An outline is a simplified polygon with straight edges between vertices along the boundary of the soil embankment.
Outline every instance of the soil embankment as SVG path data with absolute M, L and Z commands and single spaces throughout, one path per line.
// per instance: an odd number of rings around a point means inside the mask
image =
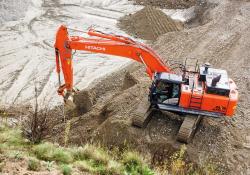
M 135 0 L 135 4 L 144 5 L 144 6 L 148 5 L 162 8 L 171 9 L 181 9 L 188 8 L 195 5 L 196 1 L 197 0 Z
M 250 34 L 249 28 L 250 24 L 249 20 L 250 14 L 250 3 L 242 1 L 212 1 L 216 4 L 214 8 L 207 12 L 201 18 L 207 21 L 203 25 L 189 29 L 168 33 L 160 37 L 154 45 L 154 48 L 166 62 L 170 60 L 182 61 L 182 58 L 196 58 L 202 63 L 209 62 L 215 67 L 228 70 L 230 77 L 235 80 L 239 88 L 240 94 L 240 99 L 237 113 L 233 119 L 222 119 L 218 120 L 209 118 L 204 119 L 195 136 L 192 143 L 189 144 L 187 151 L 189 159 L 194 162 L 203 164 L 212 161 L 217 164 L 222 174 L 245 174 L 249 173 L 250 161 L 250 154 L 248 137 L 250 132 L 249 128 L 250 124 L 249 120 L 250 88 L 249 70 L 250 64 L 249 40 Z M 94 94 L 90 110 L 86 113 L 79 117 L 72 119 L 71 135 L 70 139 L 71 143 L 82 143 L 92 141 L 101 142 L 110 147 L 128 145 L 146 153 L 151 153 L 152 161 L 156 157 L 161 157 L 161 160 L 167 159 L 172 152 L 181 145 L 175 141 L 175 136 L 181 124 L 180 120 L 174 120 L 171 114 L 165 115 L 155 114 L 146 129 L 141 129 L 135 128 L 131 126 L 131 115 L 139 102 L 148 92 L 150 81 L 144 72 L 143 66 L 136 63 L 135 64 L 99 81 L 94 85 L 88 88 L 88 91 Z M 62 136 L 63 129 L 59 129 L 55 131 L 54 138 L 60 142 Z
M 175 21 L 162 12 L 161 10 L 151 6 L 146 6 L 145 8 L 139 11 L 134 14 L 131 14 L 126 16 L 121 19 L 118 25 L 119 27 L 135 37 L 136 37 L 147 40 L 155 40 L 160 36 L 168 32 L 179 31 L 183 29 L 183 23 L 179 22 L 180 21 Z

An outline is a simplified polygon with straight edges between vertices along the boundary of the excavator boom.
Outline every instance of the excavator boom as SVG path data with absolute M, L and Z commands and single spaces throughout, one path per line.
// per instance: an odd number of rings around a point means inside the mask
M 118 56 L 128 58 L 144 64 L 146 67 L 146 71 L 150 78 L 152 78 L 155 72 L 170 72 L 170 70 L 163 62 L 157 54 L 150 48 L 143 44 L 126 37 L 108 34 L 96 31 L 91 29 L 87 32 L 89 36 L 96 37 L 94 38 L 87 38 L 76 36 L 69 36 L 67 28 L 65 26 L 61 26 L 58 30 L 56 36 L 55 48 L 56 54 L 57 71 L 60 76 L 60 68 L 62 68 L 65 82 L 65 85 L 60 85 L 59 92 L 60 95 L 65 88 L 68 91 L 72 91 L 73 87 L 73 78 L 72 55 L 72 50 L 79 50 L 105 54 Z

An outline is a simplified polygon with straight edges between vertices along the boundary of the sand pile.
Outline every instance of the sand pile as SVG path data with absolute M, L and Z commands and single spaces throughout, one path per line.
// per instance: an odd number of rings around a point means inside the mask
M 136 37 L 138 37 L 147 40 L 154 40 L 159 36 L 168 32 L 183 30 L 183 24 L 180 22 L 172 20 L 172 19 L 165 14 L 160 10 L 154 7 L 150 6 L 146 6 L 145 8 L 139 11 L 134 14 L 125 16 L 126 17 L 121 18 L 119 25 L 119 27 L 126 31 L 130 34 Z
M 188 8 L 195 5 L 196 1 L 197 0 L 134 0 L 136 4 L 143 5 L 149 5 L 158 7 L 162 8 L 175 9 L 181 9 Z

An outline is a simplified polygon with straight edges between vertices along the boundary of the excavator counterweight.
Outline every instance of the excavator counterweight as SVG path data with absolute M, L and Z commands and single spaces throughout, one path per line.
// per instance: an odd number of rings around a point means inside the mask
M 56 66 L 59 79 L 59 83 L 58 94 L 63 96 L 65 102 L 69 102 L 75 92 L 73 88 L 73 75 L 72 50 L 80 50 L 118 56 L 130 59 L 141 63 L 145 66 L 147 74 L 152 80 L 149 95 L 145 95 L 134 114 L 132 124 L 141 127 L 145 127 L 153 116 L 155 110 L 160 111 L 167 111 L 179 114 L 184 117 L 184 121 L 177 136 L 177 140 L 188 143 L 192 137 L 202 117 L 221 117 L 223 116 L 232 117 L 236 109 L 238 98 L 238 94 L 237 87 L 232 79 L 229 78 L 226 70 L 212 68 L 210 64 L 198 65 L 196 62 L 195 68 L 191 70 L 186 62 L 181 66 L 182 74 L 175 73 L 172 69 L 163 62 L 159 55 L 150 48 L 144 44 L 133 40 L 127 37 L 113 34 L 108 34 L 90 29 L 87 33 L 90 37 L 86 38 L 79 36 L 69 36 L 67 26 L 60 26 L 57 32 L 55 44 L 56 62 Z M 62 70 L 64 77 L 64 84 L 61 84 L 60 71 Z M 69 106 L 75 106 L 71 102 Z

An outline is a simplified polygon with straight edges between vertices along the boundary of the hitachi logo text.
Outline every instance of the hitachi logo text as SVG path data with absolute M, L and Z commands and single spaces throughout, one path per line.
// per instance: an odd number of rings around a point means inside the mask
M 102 51 L 106 51 L 106 48 L 102 47 L 94 46 L 85 46 L 85 49 L 92 50 Z

